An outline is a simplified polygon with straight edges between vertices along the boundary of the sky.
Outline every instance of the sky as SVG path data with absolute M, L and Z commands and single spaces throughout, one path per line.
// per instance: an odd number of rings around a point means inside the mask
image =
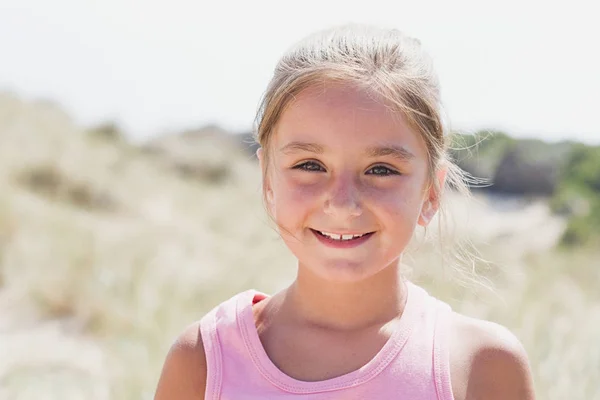
M 466 131 L 485 129 L 503 130 L 517 137 L 535 137 L 551 141 L 573 139 L 600 144 L 599 106 L 600 80 L 600 26 L 595 19 L 595 1 L 571 0 L 438 1 L 324 0 L 283 1 L 279 0 L 226 1 L 184 0 L 0 0 L 0 90 L 11 91 L 25 99 L 42 99 L 56 101 L 80 124 L 86 126 L 114 120 L 131 138 L 142 140 L 159 134 L 215 124 L 235 132 L 246 132 L 252 128 L 257 107 L 279 57 L 294 43 L 313 31 L 349 22 L 373 24 L 400 29 L 420 40 L 433 59 L 441 81 L 443 105 L 452 129 Z

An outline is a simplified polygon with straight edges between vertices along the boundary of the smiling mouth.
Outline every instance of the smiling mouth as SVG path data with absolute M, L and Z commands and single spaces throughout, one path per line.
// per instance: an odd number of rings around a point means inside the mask
M 370 232 L 359 234 L 339 234 L 322 231 L 317 230 L 310 228 L 314 233 L 324 238 L 335 241 L 342 242 L 347 242 L 356 240 L 367 237 L 373 234 L 375 232 Z

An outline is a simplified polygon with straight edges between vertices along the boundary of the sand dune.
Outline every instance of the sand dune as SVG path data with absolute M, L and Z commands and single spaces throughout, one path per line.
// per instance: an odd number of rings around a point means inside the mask
M 294 260 L 279 241 L 261 206 L 258 167 L 252 158 L 221 135 L 198 132 L 164 138 L 143 146 L 81 130 L 59 108 L 46 104 L 29 104 L 7 95 L 0 96 L 0 399 L 127 399 L 150 398 L 167 348 L 178 331 L 234 292 L 254 287 L 269 293 L 280 288 L 294 276 Z M 494 284 L 494 292 L 466 290 L 451 273 L 441 278 L 434 251 L 422 251 L 407 259 L 420 283 L 464 313 L 500 321 L 518 334 L 530 354 L 540 399 L 599 399 L 600 349 L 595 343 L 600 334 L 600 301 L 595 282 L 599 280 L 598 255 L 592 251 L 562 252 L 553 248 L 564 228 L 564 220 L 552 215 L 545 201 L 477 195 L 468 203 L 448 192 L 455 238 L 470 239 L 487 262 L 475 262 Z M 424 243 L 423 249 L 435 249 L 435 244 Z

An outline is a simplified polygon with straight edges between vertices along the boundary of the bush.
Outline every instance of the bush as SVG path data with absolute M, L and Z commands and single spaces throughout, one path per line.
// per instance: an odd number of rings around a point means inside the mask
M 568 143 L 549 144 L 539 140 L 524 139 L 516 140 L 501 132 L 487 132 L 483 131 L 472 135 L 457 134 L 453 137 L 451 156 L 460 167 L 473 176 L 487 180 L 492 184 L 484 187 L 489 190 L 501 193 L 520 195 L 535 195 L 550 196 L 554 194 L 559 184 L 560 172 L 569 154 L 572 144 Z
M 538 160 L 532 159 L 531 154 L 520 142 L 506 151 L 496 170 L 492 183 L 491 189 L 502 193 L 536 195 L 549 196 L 554 193 L 558 182 L 558 164 L 549 160 Z
M 101 192 L 92 186 L 89 182 L 73 180 L 55 168 L 51 166 L 40 165 L 35 167 L 28 168 L 17 174 L 17 180 L 24 186 L 30 190 L 38 194 L 55 201 L 60 201 L 77 207 L 91 210 L 106 211 L 113 211 L 117 209 L 116 201 L 107 193 Z
M 122 142 L 126 141 L 123 133 L 117 124 L 113 122 L 106 122 L 91 128 L 88 131 L 91 136 L 96 137 L 110 141 Z
M 600 196 L 600 147 L 593 147 L 580 144 L 573 148 L 565 169 L 563 178 L 569 186 L 576 185 L 581 189 L 586 191 L 590 190 L 596 195 Z
M 495 175 L 496 169 L 507 149 L 513 146 L 515 141 L 503 132 L 489 132 L 481 131 L 472 135 L 466 134 L 453 134 L 450 155 L 460 168 L 477 178 L 491 179 Z
M 563 245 L 569 246 L 590 244 L 600 242 L 600 147 L 594 147 L 578 144 L 573 147 L 561 175 L 560 186 L 551 203 L 554 210 L 570 216 L 570 220 L 561 241 Z
M 590 246 L 600 246 L 600 230 L 598 227 L 600 223 L 600 202 L 596 202 L 588 216 L 576 216 L 571 218 L 561 239 L 561 244 L 568 247 L 589 245 Z

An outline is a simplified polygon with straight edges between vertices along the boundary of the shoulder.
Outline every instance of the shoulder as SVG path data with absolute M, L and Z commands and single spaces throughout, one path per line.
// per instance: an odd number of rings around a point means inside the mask
M 480 399 L 491 400 L 498 399 L 533 400 L 535 396 L 532 377 L 528 359 L 525 349 L 515 335 L 506 328 L 498 324 L 453 313 L 451 320 L 450 355 L 450 365 L 453 390 L 456 400 L 475 400 Z
M 155 396 L 155 400 L 176 399 L 176 400 L 199 399 L 204 399 L 204 395 L 206 384 L 206 377 L 207 369 L 206 358 L 201 333 L 199 320 L 185 329 L 177 338 L 172 345 L 167 355 L 161 374 Z

